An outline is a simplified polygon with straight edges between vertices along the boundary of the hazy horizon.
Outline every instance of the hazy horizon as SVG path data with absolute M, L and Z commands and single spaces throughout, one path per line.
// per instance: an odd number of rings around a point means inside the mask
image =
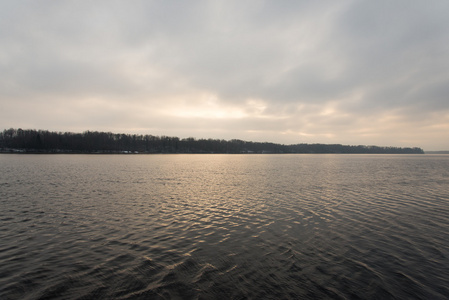
M 405 1 L 349 1 L 289 1 L 281 2 L 259 1 L 196 1 L 188 2 L 166 1 L 99 1 L 92 3 L 41 1 L 3 1 L 0 5 L 0 66 L 2 77 L 0 84 L 0 128 L 42 129 L 52 131 L 82 132 L 88 130 L 131 134 L 240 140 L 286 144 L 310 143 L 407 147 L 419 147 L 427 151 L 449 151 L 449 17 L 449 1 L 413 2 Z

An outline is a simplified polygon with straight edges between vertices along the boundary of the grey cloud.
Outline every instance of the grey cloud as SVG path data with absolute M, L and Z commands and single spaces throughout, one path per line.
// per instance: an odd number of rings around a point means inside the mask
M 42 116 L 35 124 L 50 124 L 43 119 L 52 117 L 33 103 L 48 109 L 58 106 L 60 116 L 64 115 L 64 107 L 75 109 L 62 123 L 61 118 L 53 118 L 53 123 L 73 127 L 80 121 L 102 128 L 119 124 L 119 128 L 143 128 L 175 131 L 187 128 L 203 132 L 207 128 L 224 136 L 244 132 L 301 132 L 321 134 L 333 132 L 341 138 L 355 126 L 368 126 L 363 120 L 401 112 L 413 118 L 419 113 L 428 116 L 448 109 L 449 23 L 447 16 L 449 5 L 446 1 L 435 1 L 431 4 L 405 1 L 246 1 L 242 2 L 230 1 L 137 1 L 133 2 L 103 1 L 93 3 L 49 1 L 39 2 L 17 2 L 7 1 L 0 4 L 0 106 L 17 111 L 27 105 L 35 108 Z M 192 107 L 201 106 L 201 101 L 194 97 L 203 94 L 216 95 L 218 106 L 240 107 L 247 117 L 237 120 L 218 120 L 202 119 L 181 121 L 158 114 L 156 108 L 176 109 L 179 102 L 189 102 Z M 91 98 L 111 105 L 102 112 L 85 104 Z M 266 106 L 262 112 L 248 106 L 252 98 Z M 337 109 L 335 115 L 323 115 L 322 111 L 332 106 Z M 15 121 L 0 114 L 3 120 L 0 125 L 7 126 Z M 136 111 L 145 112 L 148 116 L 136 117 Z
M 341 17 L 340 26 L 336 29 L 340 43 L 340 50 L 347 66 L 344 77 L 353 82 L 354 86 L 366 88 L 368 95 L 366 103 L 370 104 L 375 101 L 380 105 L 392 106 L 414 104 L 416 100 L 412 91 L 419 85 L 419 89 L 427 89 L 425 85 L 447 75 L 448 59 L 447 61 L 449 36 L 445 29 L 449 24 L 445 12 L 449 7 L 446 2 L 435 2 L 435 6 L 417 2 L 381 2 L 358 2 L 352 6 Z M 441 101 L 434 98 L 428 101 Z

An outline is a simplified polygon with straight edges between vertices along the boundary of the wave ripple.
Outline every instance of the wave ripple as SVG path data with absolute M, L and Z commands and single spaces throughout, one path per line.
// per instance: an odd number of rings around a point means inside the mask
M 0 299 L 260 299 L 445 299 L 449 294 L 449 235 L 447 229 L 449 225 L 449 156 L 424 155 L 151 155 L 147 156 L 69 155 L 0 155 L 0 208 Z

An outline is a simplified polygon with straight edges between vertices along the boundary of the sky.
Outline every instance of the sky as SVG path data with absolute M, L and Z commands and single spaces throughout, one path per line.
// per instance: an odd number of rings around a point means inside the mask
M 449 150 L 449 1 L 420 1 L 400 0 L 358 1 L 352 0 L 330 1 L 212 1 L 48 1 L 0 0 L 0 130 L 12 128 L 81 132 L 85 130 L 200 138 L 231 139 L 289 144 L 306 143 L 326 143 L 410 147 L 420 147 L 426 150 Z

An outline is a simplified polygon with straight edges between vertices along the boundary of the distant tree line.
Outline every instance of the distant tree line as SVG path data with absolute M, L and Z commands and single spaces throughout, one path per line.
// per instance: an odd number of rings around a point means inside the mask
M 53 132 L 45 130 L 26 130 L 9 128 L 0 133 L 0 146 L 1 152 L 50 153 L 377 153 L 392 154 L 396 153 L 407 154 L 421 154 L 425 152 L 420 148 L 407 148 L 354 145 L 326 144 L 299 144 L 287 145 L 264 142 L 251 142 L 234 139 L 230 140 L 183 138 L 162 136 L 127 134 L 117 134 L 109 132 L 86 131 L 82 133 L 63 132 Z

